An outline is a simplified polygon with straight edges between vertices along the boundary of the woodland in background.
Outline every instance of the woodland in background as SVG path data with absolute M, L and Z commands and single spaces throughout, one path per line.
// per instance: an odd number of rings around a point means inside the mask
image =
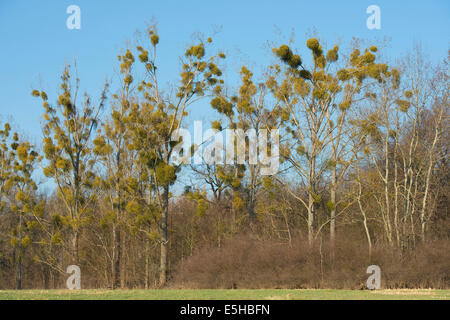
M 33 146 L 4 122 L 0 134 L 0 288 L 65 288 L 66 268 L 73 263 L 81 267 L 82 288 L 159 288 L 165 286 L 184 288 L 362 288 L 368 276 L 365 271 L 370 264 L 381 266 L 383 288 L 450 288 L 449 143 L 449 55 L 436 64 L 430 63 L 418 47 L 397 62 L 385 61 L 376 46 L 366 46 L 355 39 L 347 51 L 335 46 L 327 48 L 314 37 L 297 51 L 291 43 L 273 48 L 274 62 L 257 75 L 242 65 L 238 83 L 225 83 L 222 71 L 226 55 L 215 49 L 211 38 L 199 39 L 180 56 L 180 76 L 167 87 L 159 83 L 158 54 L 159 37 L 155 27 L 150 27 L 144 37 L 118 55 L 120 77 L 113 90 L 107 82 L 98 97 L 80 93 L 80 81 L 74 68 L 67 65 L 61 77 L 60 91 L 54 95 L 41 89 L 31 93 L 42 102 L 42 146 Z M 189 126 L 185 118 L 200 99 L 209 103 L 216 118 L 210 125 L 219 132 L 228 129 L 279 130 L 280 169 L 277 175 L 264 176 L 262 164 L 234 165 L 174 165 L 170 159 L 180 151 L 181 141 L 170 141 L 177 129 Z M 38 186 L 43 176 L 55 185 L 54 193 L 44 193 Z M 235 148 L 246 148 L 248 161 L 249 143 L 242 146 L 236 143 Z M 268 155 L 274 155 L 272 142 L 268 147 Z

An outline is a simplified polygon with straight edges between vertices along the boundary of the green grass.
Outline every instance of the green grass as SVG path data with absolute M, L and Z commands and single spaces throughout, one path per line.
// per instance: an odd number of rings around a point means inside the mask
M 146 299 L 153 300 L 181 300 L 185 299 L 192 300 L 231 300 L 229 299 L 242 300 L 252 299 L 259 300 L 295 300 L 299 299 L 310 300 L 347 300 L 351 299 L 364 300 L 377 300 L 381 299 L 386 300 L 398 299 L 419 300 L 427 299 L 450 300 L 450 290 L 379 290 L 375 291 L 361 290 L 286 290 L 282 289 L 252 290 L 138 290 L 93 290 L 19 290 L 0 290 L 0 300 L 22 300 L 26 299 L 41 300 L 58 300 L 62 299 L 85 300 L 142 300 Z

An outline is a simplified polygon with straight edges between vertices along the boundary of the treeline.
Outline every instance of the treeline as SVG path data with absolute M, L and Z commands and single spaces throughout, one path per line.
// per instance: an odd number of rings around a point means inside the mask
M 62 75 L 59 93 L 54 97 L 41 89 L 31 91 L 43 104 L 42 146 L 35 146 L 21 137 L 6 122 L 0 132 L 0 288 L 60 288 L 65 286 L 66 267 L 73 264 L 81 267 L 82 288 L 147 288 L 171 285 L 181 287 L 244 288 L 279 287 L 302 288 L 336 287 L 359 288 L 366 278 L 365 269 L 369 264 L 380 264 L 386 287 L 448 287 L 450 282 L 449 230 L 449 77 L 449 56 L 437 64 L 430 64 L 418 48 L 395 64 L 377 58 L 379 48 L 354 42 L 348 52 L 336 46 L 324 48 L 317 38 L 310 38 L 299 52 L 286 44 L 273 49 L 274 62 L 258 77 L 246 66 L 241 67 L 239 84 L 225 83 L 221 68 L 227 56 L 214 48 L 212 38 L 203 39 L 188 47 L 180 59 L 180 76 L 168 87 L 162 86 L 157 64 L 159 36 L 152 26 L 139 46 L 129 48 L 119 54 L 120 80 L 113 91 L 107 82 L 98 97 L 79 93 L 80 82 L 74 69 L 67 65 Z M 264 164 L 248 162 L 253 152 L 248 134 L 244 145 L 234 142 L 235 154 L 245 148 L 247 164 L 174 164 L 172 160 L 184 141 L 171 139 L 178 130 L 189 126 L 185 118 L 200 99 L 206 100 L 217 117 L 210 125 L 218 132 L 230 129 L 278 132 L 279 146 L 269 141 L 268 152 L 274 158 L 279 151 L 279 171 L 267 176 Z M 56 186 L 53 194 L 42 193 L 37 182 L 43 175 Z M 222 151 L 213 148 L 213 158 Z M 199 144 L 191 146 L 197 155 Z

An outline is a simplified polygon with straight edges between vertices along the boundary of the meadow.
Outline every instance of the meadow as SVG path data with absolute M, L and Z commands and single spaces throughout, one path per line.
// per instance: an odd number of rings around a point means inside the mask
M 450 290 L 414 289 L 376 290 L 372 291 L 366 290 L 356 290 L 310 289 L 291 290 L 279 289 L 245 290 L 174 290 L 170 289 L 158 290 L 104 290 L 91 289 L 87 290 L 0 290 L 0 300 L 450 300 Z

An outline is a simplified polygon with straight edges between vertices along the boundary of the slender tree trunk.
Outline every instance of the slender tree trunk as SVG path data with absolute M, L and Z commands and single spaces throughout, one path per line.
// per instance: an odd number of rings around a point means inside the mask
M 45 265 L 43 267 L 43 279 L 44 289 L 48 290 L 49 289 L 50 279 L 50 270 L 49 266 Z
M 251 165 L 249 169 L 250 169 L 250 179 L 249 200 L 249 226 L 252 227 L 255 219 L 255 214 L 256 192 L 256 176 L 257 174 L 255 165 Z
M 398 183 L 397 184 L 398 178 L 398 166 L 397 161 L 395 158 L 396 153 L 396 149 L 395 147 L 394 156 L 394 207 L 394 223 L 397 247 L 400 247 L 400 242 L 399 219 L 399 208 L 398 204 L 399 200 Z
M 413 248 L 415 248 L 416 241 L 416 237 L 415 226 L 414 218 L 416 211 L 416 202 L 418 190 L 418 178 L 417 176 L 414 180 L 414 193 L 412 199 L 412 205 L 410 217 L 410 224 L 413 241 Z
M 17 267 L 17 290 L 21 290 L 22 288 L 22 257 L 23 253 L 22 246 L 22 216 L 20 213 L 19 218 L 19 239 L 18 248 Z
M 167 225 L 168 221 L 169 193 L 169 185 L 164 186 L 163 199 L 163 211 L 161 225 L 161 232 L 162 230 L 161 239 L 161 244 L 160 267 L 160 285 L 162 286 L 166 284 L 167 280 L 168 256 L 168 234 Z
M 121 237 L 120 230 L 116 223 L 114 223 L 113 228 L 113 242 L 114 246 L 113 251 L 112 274 L 113 278 L 112 285 L 113 290 L 121 286 L 120 272 L 121 250 Z
M 79 157 L 79 152 L 77 155 L 75 168 L 74 169 L 74 186 L 75 190 L 74 195 L 74 214 L 72 217 L 72 223 L 74 223 L 73 229 L 72 250 L 73 250 L 72 255 L 73 263 L 78 266 L 79 260 L 79 228 L 78 224 L 80 219 L 80 210 L 79 206 L 80 202 L 80 183 L 79 166 L 80 162 Z
M 314 238 L 314 229 L 315 207 L 315 201 L 314 197 L 315 187 L 315 158 L 316 157 L 312 156 L 310 169 L 309 186 L 310 190 L 308 190 L 309 195 L 308 202 L 308 222 L 307 220 L 308 228 L 308 241 L 310 246 L 312 245 Z
M 255 201 L 253 191 L 254 190 L 250 190 L 249 203 L 249 223 L 250 227 L 253 225 L 255 213 L 254 214 Z
M 362 195 L 362 185 L 360 171 L 360 163 L 358 158 L 356 165 L 357 176 L 358 188 L 357 200 L 360 210 L 361 213 L 363 217 L 363 223 L 366 236 L 368 244 L 368 247 L 369 261 L 371 260 L 372 252 L 372 243 L 370 234 L 367 221 L 367 215 L 361 201 Z
M 389 183 L 389 147 L 388 138 L 389 140 L 388 134 L 385 138 L 385 169 L 384 184 L 385 188 L 384 192 L 385 198 L 385 213 L 386 217 L 385 220 L 387 232 L 387 238 L 390 245 L 393 245 L 392 236 L 391 218 L 390 214 Z
M 430 181 L 432 168 L 432 164 L 431 155 L 430 157 L 430 161 L 429 166 L 427 172 L 425 190 L 422 205 L 420 218 L 421 226 L 421 234 L 422 242 L 425 242 L 426 221 L 426 214 L 427 202 L 429 190 Z
M 72 242 L 72 255 L 73 263 L 76 264 L 79 262 L 79 232 L 77 228 L 73 231 Z
M 22 288 L 22 251 L 20 248 L 19 251 L 17 265 L 17 290 L 21 290 Z
M 150 243 L 149 239 L 146 239 L 145 242 L 145 275 L 144 279 L 145 285 L 145 289 L 149 289 L 150 285 Z
M 367 219 L 366 213 L 362 206 L 360 196 L 358 198 L 358 202 L 360 209 L 361 212 L 363 216 L 363 223 L 366 236 L 368 244 L 369 261 L 371 259 L 372 251 L 372 243 L 370 233 L 368 228 Z
M 125 265 L 126 265 L 126 261 L 125 256 L 126 258 L 126 252 L 121 250 L 121 261 L 119 270 L 120 276 L 120 286 L 121 288 L 125 288 L 127 283 L 126 281 L 127 279 L 127 275 Z M 120 245 L 121 243 L 121 248 L 126 248 L 126 233 L 122 233 L 124 234 L 121 234 Z
M 332 172 L 332 177 L 330 195 L 330 200 L 333 206 L 330 212 L 330 242 L 332 247 L 334 247 L 336 231 L 335 229 L 336 227 L 335 217 L 336 213 L 336 178 L 337 180 L 336 172 L 336 168 L 334 165 Z
M 424 194 L 423 198 L 420 218 L 421 224 L 421 229 L 422 241 L 425 242 L 425 238 L 426 224 L 427 220 L 426 213 L 427 204 L 429 189 L 430 191 L 430 186 L 432 171 L 434 164 L 434 153 L 435 147 L 439 139 L 440 133 L 440 127 L 443 115 L 444 107 L 441 107 L 440 114 L 439 112 L 438 118 L 435 124 L 434 135 L 433 141 L 431 147 L 429 151 L 428 165 L 426 177 L 426 181 Z
M 116 162 L 117 169 L 116 186 L 116 193 L 118 200 L 118 204 L 116 212 L 116 220 L 113 224 L 113 252 L 112 271 L 112 275 L 113 279 L 112 288 L 115 289 L 119 287 L 121 283 L 120 275 L 121 251 L 121 231 L 119 226 L 121 219 L 122 200 L 121 185 L 121 179 L 123 174 L 122 170 L 121 155 L 121 140 L 119 139 L 116 143 L 117 147 Z

